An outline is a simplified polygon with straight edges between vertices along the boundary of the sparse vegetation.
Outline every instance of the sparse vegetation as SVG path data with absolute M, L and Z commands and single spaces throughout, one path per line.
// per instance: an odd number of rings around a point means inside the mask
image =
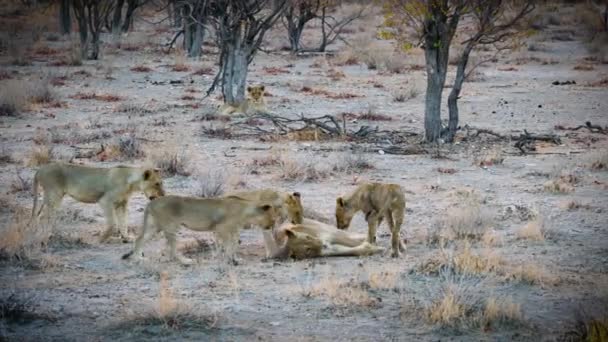
M 444 245 L 448 242 L 457 239 L 479 240 L 483 238 L 485 233 L 489 230 L 493 223 L 494 219 L 489 211 L 481 205 L 477 194 L 473 193 L 465 193 L 465 195 L 460 195 L 459 199 L 460 203 L 455 206 L 448 208 L 444 217 L 439 219 L 429 237 L 428 242 L 432 244 Z
M 353 306 L 360 307 L 374 307 L 378 302 L 370 296 L 369 292 L 364 289 L 359 285 L 346 282 L 338 278 L 334 275 L 326 275 L 326 276 L 302 291 L 303 295 L 307 297 L 319 297 L 324 298 L 336 307 L 349 307 Z
M 195 195 L 202 198 L 211 198 L 218 197 L 225 193 L 226 189 L 227 178 L 226 171 L 218 168 L 209 168 L 199 172 L 195 177 Z
M 530 221 L 520 228 L 518 229 L 517 234 L 518 239 L 522 239 L 536 241 L 545 241 L 546 230 L 544 226 L 544 220 L 540 217 L 538 217 L 531 221 Z
M 155 167 L 162 173 L 163 177 L 168 177 L 176 175 L 188 176 L 192 173 L 189 168 L 189 161 L 188 157 L 185 153 L 177 151 L 177 148 L 169 148 L 171 149 L 162 150 L 152 154 L 152 160 Z
M 330 174 L 331 167 L 327 167 L 327 163 L 321 163 L 318 159 L 311 156 L 303 157 L 293 157 L 285 153 L 280 156 L 279 167 L 279 177 L 284 180 L 295 181 L 304 181 L 308 182 L 317 181 L 327 178 Z
M 48 145 L 36 145 L 33 146 L 26 164 L 31 167 L 47 164 L 52 161 L 55 157 L 53 151 L 53 147 Z

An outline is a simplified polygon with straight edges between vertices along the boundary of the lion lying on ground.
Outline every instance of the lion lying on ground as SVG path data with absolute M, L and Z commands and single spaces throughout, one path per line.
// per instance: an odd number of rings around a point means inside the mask
M 304 219 L 303 224 L 292 224 L 288 223 L 283 225 L 274 232 L 274 237 L 267 241 L 267 245 L 271 246 L 271 257 L 280 259 L 289 258 L 301 259 L 328 256 L 364 256 L 384 251 L 384 248 L 370 244 L 366 240 L 366 235 L 360 234 L 348 233 L 321 222 L 308 219 Z
M 235 113 L 249 114 L 261 112 L 267 112 L 266 103 L 264 96 L 265 89 L 265 85 L 259 85 L 257 86 L 251 86 L 247 87 L 247 97 L 244 101 L 237 105 L 225 103 L 217 110 L 220 115 L 229 115 Z
M 80 202 L 87 203 L 99 203 L 103 209 L 107 222 L 107 228 L 100 238 L 102 242 L 107 240 L 115 231 L 116 225 L 118 225 L 121 238 L 125 241 L 131 240 L 127 230 L 127 208 L 128 200 L 134 192 L 141 191 L 151 200 L 165 195 L 160 175 L 155 170 L 135 167 L 120 166 L 109 168 L 101 168 L 61 163 L 52 163 L 43 166 L 37 171 L 34 177 L 33 188 L 34 202 L 32 210 L 32 220 L 35 216 L 39 217 L 46 206 L 46 215 L 50 218 L 51 213 L 59 207 L 63 198 L 66 194 Z M 44 195 L 43 202 L 37 214 L 38 190 L 39 186 L 42 187 Z
M 337 198 L 336 203 L 336 220 L 338 229 L 348 229 L 353 216 L 359 211 L 362 211 L 368 224 L 368 242 L 375 243 L 377 226 L 381 224 L 385 217 L 391 231 L 392 257 L 399 257 L 401 251 L 405 251 L 405 247 L 399 236 L 401 226 L 404 220 L 405 204 L 405 198 L 403 190 L 399 185 L 395 184 L 371 183 L 365 183 L 358 186 L 354 192 L 347 196 Z
M 273 206 L 268 204 L 263 205 L 234 196 L 207 199 L 175 196 L 164 196 L 149 203 L 145 209 L 143 227 L 135 243 L 134 249 L 121 258 L 126 259 L 134 254 L 140 258 L 144 241 L 161 230 L 164 234 L 169 248 L 169 256 L 171 260 L 177 260 L 183 264 L 192 264 L 193 260 L 177 254 L 176 247 L 176 234 L 181 225 L 196 231 L 213 231 L 223 246 L 227 256 L 233 261 L 238 239 L 239 229 L 248 224 L 258 225 L 264 229 L 270 229 L 274 226 L 276 214 Z
M 291 193 L 272 190 L 273 189 L 260 189 L 262 190 L 257 190 L 234 193 L 232 195 L 251 201 L 258 204 L 269 204 L 273 206 L 277 215 L 275 222 L 278 223 L 282 223 L 289 219 L 291 223 L 297 224 L 302 223 L 303 217 L 303 210 L 300 193 L 296 192 Z M 270 248 L 267 242 L 272 234 L 271 230 L 263 230 L 265 245 L 266 257 L 271 257 Z

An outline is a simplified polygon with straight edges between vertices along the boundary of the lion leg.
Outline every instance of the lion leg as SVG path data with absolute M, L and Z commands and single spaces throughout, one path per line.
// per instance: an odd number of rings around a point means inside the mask
M 400 241 L 399 234 L 400 226 L 396 226 L 396 225 L 393 219 L 392 213 L 389 209 L 385 215 L 385 217 L 389 226 L 391 233 L 391 241 L 392 251 L 391 256 L 394 257 L 399 257 L 400 255 Z
M 124 243 L 131 242 L 134 240 L 134 237 L 128 233 L 127 216 L 127 201 L 119 203 L 115 206 L 115 210 L 117 222 L 121 238 Z
M 402 224 L 403 224 L 404 220 L 404 208 L 400 208 L 396 210 L 393 210 L 393 215 L 395 223 L 395 229 L 397 233 L 398 236 L 400 232 Z M 406 247 L 402 240 L 398 237 L 399 250 L 402 252 L 406 252 Z
M 194 260 L 181 255 L 177 253 L 176 244 L 176 231 L 178 230 L 172 227 L 164 231 L 165 238 L 166 238 L 169 250 L 169 256 L 170 260 L 176 260 L 184 265 L 190 265 L 194 263 Z
M 266 258 L 270 258 L 271 256 L 276 254 L 279 248 L 276 241 L 274 240 L 273 235 L 273 231 L 271 230 L 263 230 L 263 234 L 264 242 L 265 246 Z
M 116 229 L 116 212 L 114 203 L 108 199 L 104 196 L 99 202 L 104 212 L 104 215 L 106 218 L 107 229 L 103 233 L 100 238 L 101 243 L 105 242 L 112 236 Z
M 367 241 L 370 243 L 375 244 L 376 242 L 376 233 L 379 220 L 380 222 L 380 217 L 378 213 L 374 212 L 369 215 L 367 219 L 368 225 L 368 237 Z
M 47 221 L 47 224 L 51 225 L 51 221 L 55 212 L 56 212 L 60 205 L 65 194 L 61 191 L 51 189 L 47 190 L 45 188 L 44 193 L 43 202 L 37 217 L 39 218 L 43 215 Z
M 223 253 L 225 258 L 229 261 L 236 265 L 238 262 L 236 256 L 236 247 L 238 244 L 238 230 L 234 233 L 230 227 L 217 227 L 216 234 L 223 248 Z

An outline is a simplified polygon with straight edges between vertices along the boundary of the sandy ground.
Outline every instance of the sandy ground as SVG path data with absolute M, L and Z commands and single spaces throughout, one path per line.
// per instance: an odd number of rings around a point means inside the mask
M 608 65 L 582 61 L 588 54 L 581 40 L 553 41 L 548 33 L 531 37 L 529 44 L 539 41 L 547 48 L 541 52 L 525 50 L 509 53 L 479 68 L 475 82 L 466 82 L 460 102 L 462 124 L 491 129 L 504 134 L 519 134 L 524 129 L 537 133 L 556 133 L 562 138 L 562 145 L 540 144 L 536 154 L 521 155 L 509 142 L 494 142 L 490 136 L 440 148 L 445 158 L 421 155 L 362 154 L 375 168 L 333 173 L 313 181 L 280 179 L 280 166 L 255 167 L 254 161 L 274 156 L 311 161 L 323 168 L 348 154 L 352 143 L 337 141 L 302 142 L 294 141 L 263 142 L 256 136 L 223 139 L 209 136 L 202 127 L 223 127 L 226 123 L 199 119 L 220 103 L 215 96 L 202 98 L 213 76 L 191 74 L 202 67 L 214 67 L 215 54 L 208 53 L 199 61 L 184 61 L 191 69 L 186 72 L 170 71 L 177 58 L 146 47 L 138 51 L 106 49 L 103 61 L 88 61 L 77 67 L 50 66 L 57 56 L 37 56 L 31 66 L 3 66 L 16 79 L 35 80 L 41 75 L 66 76 L 65 85 L 52 88 L 64 105 L 61 109 L 38 106 L 16 118 L 0 117 L 2 148 L 9 151 L 15 161 L 0 164 L 2 193 L 18 205 L 31 209 L 32 193 L 10 191 L 18 168 L 24 178 L 31 178 L 36 167 L 24 167 L 36 139 L 50 130 L 64 137 L 52 144 L 56 158 L 64 160 L 88 147 L 110 142 L 132 129 L 150 155 L 175 148 L 186 156 L 192 175 L 165 178 L 165 189 L 171 194 L 196 194 L 202 180 L 221 171 L 225 176 L 225 191 L 268 187 L 301 192 L 304 208 L 332 218 L 336 197 L 353 189 L 357 181 L 366 180 L 400 183 L 407 191 L 407 213 L 402 235 L 409 247 L 401 259 L 391 259 L 387 254 L 361 258 L 325 258 L 301 261 L 265 261 L 261 231 L 242 231 L 238 266 L 225 264 L 212 248 L 195 247 L 197 264 L 186 268 L 166 259 L 161 252 L 165 241 L 159 237 L 145 246 L 146 263 L 125 262 L 119 258 L 131 248 L 131 244 L 96 242 L 105 222 L 100 208 L 65 198 L 51 244 L 38 255 L 38 267 L 9 258 L 0 265 L 0 289 L 5 303 L 22 299 L 36 316 L 15 320 L 5 316 L 0 323 L 0 336 L 9 340 L 173 340 L 177 338 L 203 340 L 353 341 L 470 340 L 557 340 L 574 327 L 577 312 L 593 314 L 605 308 L 608 279 L 608 255 L 606 215 L 608 208 L 608 172 L 588 167 L 598 155 L 606 155 L 607 136 L 584 129 L 574 132 L 554 130 L 555 124 L 570 127 L 587 122 L 607 126 L 608 88 L 588 85 L 608 76 Z M 413 140 L 422 140 L 425 72 L 411 68 L 397 74 L 382 70 L 370 70 L 363 64 L 339 66 L 323 57 L 259 53 L 250 69 L 249 82 L 266 84 L 271 112 L 290 117 L 365 113 L 369 110 L 391 117 L 392 121 L 347 122 L 353 131 L 363 124 L 417 133 Z M 463 241 L 450 242 L 444 249 L 428 242 L 435 227 L 454 218 L 449 213 L 463 201 L 461 194 L 472 191 L 488 217 L 498 243 L 471 242 L 473 251 L 498 254 L 509 266 L 545 271 L 546 276 L 531 284 L 494 272 L 465 276 L 442 272 L 438 275 L 419 271 L 427 259 L 462 249 Z M 505 298 L 520 304 L 521 318 L 515 323 L 482 327 L 463 323 L 457 328 L 442 328 L 429 322 L 426 311 L 449 284 L 456 285 L 476 311 L 488 297 Z M 188 316 L 176 326 L 171 321 L 138 323 L 137 318 L 165 310 L 175 305 L 189 314 L 205 317 L 203 324 Z M 543 185 L 562 174 L 577 176 L 573 191 L 561 195 L 545 191 Z M 129 204 L 129 229 L 138 232 L 147 200 L 139 194 Z M 541 220 L 545 237 L 541 242 L 518 238 L 518 229 Z M 197 246 L 197 239 L 213 245 L 212 234 L 182 231 L 178 237 L 182 248 Z M 301 92 L 302 86 L 358 96 L 350 99 L 332 99 Z M 78 92 L 120 95 L 119 102 L 73 99 Z M 503 163 L 480 168 L 476 162 L 489 151 L 500 151 Z M 93 158 L 73 160 L 88 165 L 142 164 L 147 160 L 101 162 Z M 156 34 L 141 24 L 126 40 L 139 42 Z M 404 102 L 393 102 L 396 90 L 417 88 L 417 96 Z M 356 216 L 351 230 L 362 233 L 367 230 L 363 216 Z M 388 228 L 379 228 L 378 244 L 389 247 Z M 82 143 L 71 138 L 95 133 L 101 136 Z M 63 39 L 46 45 L 59 49 L 70 45 Z M 336 69 L 345 76 L 333 81 L 327 75 Z M 593 65 L 593 71 L 573 70 L 582 63 Z M 150 66 L 151 72 L 130 71 L 136 65 Z M 576 80 L 575 85 L 551 85 L 555 81 Z M 408 59 L 408 65 L 422 62 L 419 54 Z M 2 212 L 5 230 L 11 212 Z M 537 218 L 518 216 L 530 209 Z M 437 172 L 439 168 L 456 170 L 453 174 Z M 193 95 L 195 100 L 181 100 L 184 95 Z M 182 84 L 170 85 L 169 80 L 182 80 Z M 286 72 L 268 72 L 271 66 Z M 137 109 L 122 112 L 128 104 Z M 340 44 L 331 50 L 346 50 Z M 570 202 L 581 206 L 568 209 Z

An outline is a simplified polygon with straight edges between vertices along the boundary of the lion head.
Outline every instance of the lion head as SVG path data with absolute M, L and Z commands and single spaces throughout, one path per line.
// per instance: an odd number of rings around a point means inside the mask
M 263 100 L 265 90 L 265 86 L 263 85 L 260 85 L 256 86 L 251 86 L 247 87 L 247 92 L 248 94 L 250 99 L 255 103 L 261 103 Z
M 335 210 L 337 228 L 342 230 L 347 229 L 350 225 L 352 219 L 356 211 L 346 200 L 339 196 L 336 201 L 336 212 Z
M 295 192 L 288 195 L 285 201 L 285 205 L 290 219 L 292 224 L 301 224 L 303 221 L 303 207 L 301 201 L 301 196 L 299 192 Z
M 162 182 L 162 179 L 159 172 L 152 169 L 148 169 L 144 171 L 140 185 L 141 190 L 151 201 L 157 198 L 165 195 L 165 193 Z
M 323 244 L 321 240 L 315 237 L 308 234 L 298 232 L 294 230 L 290 229 L 286 229 L 285 232 L 287 239 L 286 245 L 288 250 L 291 257 L 298 259 L 312 258 L 321 255 Z

